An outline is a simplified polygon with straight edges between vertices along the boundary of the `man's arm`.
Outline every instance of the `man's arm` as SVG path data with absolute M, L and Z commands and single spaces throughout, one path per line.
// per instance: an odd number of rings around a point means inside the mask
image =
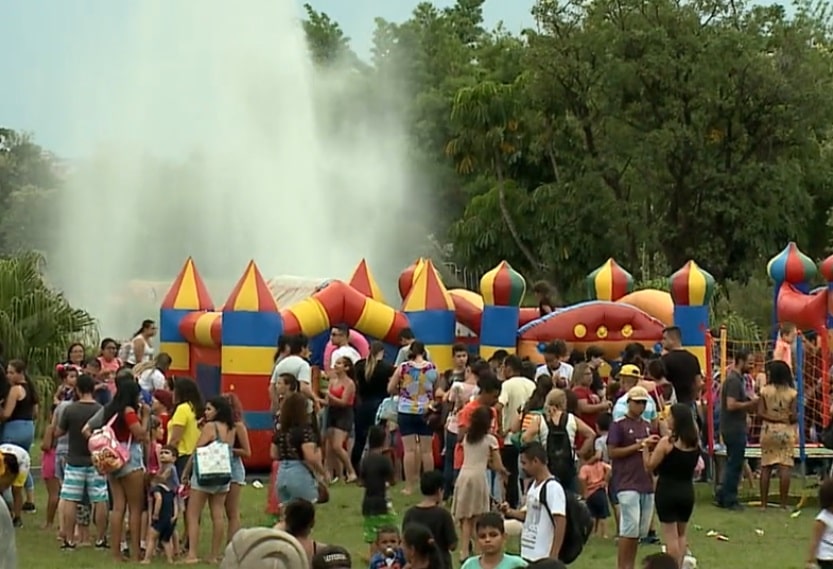
M 553 516 L 554 536 L 552 542 L 550 553 L 550 557 L 554 559 L 558 559 L 564 540 L 566 528 L 566 517 L 563 515 L 554 514 Z

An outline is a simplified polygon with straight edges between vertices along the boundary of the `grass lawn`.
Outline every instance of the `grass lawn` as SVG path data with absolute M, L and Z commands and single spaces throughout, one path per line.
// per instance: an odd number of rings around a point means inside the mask
M 719 510 L 710 504 L 709 487 L 698 485 L 700 500 L 695 510 L 690 537 L 691 547 L 701 568 L 726 568 L 735 566 L 747 568 L 802 569 L 812 521 L 816 513 L 815 506 L 811 504 L 795 519 L 787 512 L 772 510 L 763 512 L 754 507 L 738 513 Z M 45 492 L 42 486 L 38 486 L 38 514 L 25 516 L 25 527 L 18 531 L 18 549 L 21 569 L 54 569 L 71 564 L 73 569 L 103 569 L 112 566 L 108 553 L 87 549 L 62 552 L 53 532 L 41 530 Z M 346 545 L 354 553 L 354 567 L 368 567 L 364 559 L 368 551 L 361 538 L 360 489 L 339 485 L 332 489 L 330 503 L 320 506 L 314 535 L 319 542 Z M 581 558 L 572 566 L 584 569 L 615 569 L 615 547 L 613 542 L 591 539 Z M 243 526 L 266 525 L 268 517 L 263 513 L 267 490 L 248 487 L 244 490 Z M 416 499 L 405 500 L 394 487 L 392 496 L 399 514 Z M 708 530 L 715 530 L 727 536 L 730 541 L 724 542 L 707 536 Z M 658 546 L 640 547 L 640 556 L 660 550 Z M 156 565 L 164 565 L 164 559 L 158 559 Z M 794 486 L 802 484 L 796 479 Z M 203 537 L 203 547 L 208 545 Z

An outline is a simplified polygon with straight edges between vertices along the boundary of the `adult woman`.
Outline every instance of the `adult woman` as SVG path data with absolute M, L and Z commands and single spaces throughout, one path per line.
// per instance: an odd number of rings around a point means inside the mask
M 230 484 L 206 485 L 200 484 L 197 475 L 198 465 L 193 465 L 197 457 L 192 456 L 183 479 L 190 482 L 190 493 L 186 511 L 188 534 L 188 553 L 184 563 L 194 564 L 199 562 L 198 551 L 200 532 L 200 516 L 205 505 L 208 501 L 212 523 L 212 537 L 209 563 L 218 562 L 223 543 L 224 531 L 225 504 Z M 225 397 L 214 397 L 205 403 L 204 422 L 197 441 L 196 448 L 207 446 L 217 441 L 227 444 L 231 447 L 234 443 L 236 430 L 231 406 Z
M 181 480 L 185 466 L 196 448 L 200 433 L 197 419 L 203 415 L 203 408 L 202 397 L 196 384 L 193 380 L 186 378 L 177 378 L 174 383 L 174 400 L 175 410 L 168 422 L 168 444 L 177 447 L 178 457 L 176 463 L 176 468 Z
M 122 366 L 122 361 L 117 357 L 119 349 L 118 343 L 113 338 L 106 338 L 101 341 L 100 348 L 100 354 L 98 357 L 101 367 L 102 372 L 117 372 Z
M 251 456 L 251 447 L 248 432 L 242 417 L 243 412 L 240 400 L 234 393 L 228 393 L 224 395 L 231 407 L 234 424 L 234 443 L 232 451 L 232 478 L 229 490 L 225 502 L 225 510 L 228 521 L 228 542 L 232 539 L 234 535 L 240 528 L 240 494 L 245 482 L 246 471 L 242 460 Z
M 328 408 L 326 430 L 326 455 L 329 464 L 328 472 L 335 472 L 336 480 L 342 472 L 347 472 L 346 483 L 355 482 L 357 476 L 344 445 L 353 428 L 353 407 L 355 396 L 355 384 L 353 380 L 353 362 L 347 357 L 338 357 L 334 363 L 332 378 L 328 384 L 327 398 Z
M 125 512 L 129 509 L 128 530 L 130 538 L 129 554 L 133 561 L 140 561 L 140 541 L 142 529 L 142 513 L 145 500 L 143 446 L 148 436 L 149 408 L 140 402 L 141 390 L 130 372 L 125 370 L 116 377 L 116 391 L 111 402 L 92 418 L 84 429 L 86 435 L 113 419 L 112 428 L 117 440 L 128 448 L 129 458 L 121 469 L 112 473 L 107 477 L 112 495 L 112 507 L 109 520 L 111 553 L 116 561 L 120 562 L 122 558 L 120 547 L 125 534 L 124 527 Z
M 67 353 L 66 361 L 62 363 L 66 366 L 72 366 L 76 368 L 80 371 L 83 367 L 86 356 L 86 349 L 84 345 L 78 342 L 70 344 Z
M 472 357 L 465 369 L 464 380 L 453 382 L 445 393 L 444 398 L 449 407 L 449 411 L 445 426 L 444 457 L 443 471 L 444 479 L 444 495 L 448 497 L 452 496 L 456 478 L 456 471 L 454 467 L 454 452 L 457 445 L 459 429 L 458 415 L 460 411 L 476 394 L 478 377 L 475 368 L 479 362 Z M 483 368 L 488 368 L 488 363 L 481 361 Z
M 285 373 L 279 375 L 275 386 L 275 396 L 272 403 L 277 403 L 277 407 L 275 411 L 274 423 L 275 433 L 279 432 L 279 427 L 280 407 L 288 394 L 293 393 L 298 393 L 300 390 L 300 384 L 296 377 L 291 374 Z M 267 512 L 275 516 L 279 516 L 281 508 L 277 498 L 276 489 L 276 484 L 279 465 L 275 449 L 274 453 L 270 452 L 272 460 L 272 465 L 268 490 L 267 503 Z
M 154 358 L 154 348 L 150 340 L 156 335 L 158 329 L 155 321 L 147 319 L 143 321 L 140 328 L 134 334 L 130 342 L 123 346 L 123 352 L 121 358 L 126 366 L 131 367 L 139 363 L 150 361 Z
M 397 421 L 404 449 L 404 460 L 405 482 L 402 494 L 410 494 L 414 485 L 418 483 L 420 476 L 420 464 L 425 472 L 433 470 L 434 462 L 432 441 L 433 429 L 426 421 L 426 414 L 433 399 L 434 387 L 438 379 L 438 373 L 435 365 L 426 359 L 425 345 L 419 341 L 414 341 L 410 346 L 411 359 L 403 363 L 397 368 L 388 385 L 388 393 L 399 396 Z
M 276 480 L 276 490 L 280 503 L 284 504 L 295 498 L 302 498 L 315 503 L 318 498 L 318 491 L 316 477 L 323 479 L 324 473 L 318 442 L 307 411 L 307 399 L 303 394 L 295 392 L 286 396 L 281 406 L 279 428 L 273 440 L 273 458 L 279 461 L 279 468 Z
M 464 453 L 463 463 L 455 484 L 451 509 L 454 519 L 461 523 L 461 542 L 460 558 L 462 564 L 469 556 L 470 552 L 469 548 L 474 534 L 474 522 L 476 518 L 490 511 L 490 490 L 484 473 L 489 469 L 500 473 L 505 480 L 508 473 L 501 461 L 497 438 L 489 433 L 492 425 L 492 410 L 481 405 L 472 413 L 469 425 L 462 442 Z
M 357 394 L 354 419 L 355 427 L 355 439 L 351 456 L 351 462 L 355 471 L 357 471 L 363 452 L 366 441 L 368 429 L 374 424 L 376 413 L 381 403 L 387 395 L 387 385 L 394 372 L 395 368 L 383 360 L 384 352 L 384 344 L 375 340 L 370 345 L 370 350 L 367 358 L 358 361 L 355 366 L 356 396 Z
M 675 558 L 678 566 L 682 566 L 682 562 L 687 550 L 687 525 L 693 511 L 695 496 L 693 480 L 695 470 L 700 456 L 699 433 L 690 406 L 683 404 L 674 404 L 671 408 L 666 424 L 671 434 L 661 438 L 652 451 L 649 444 L 643 447 L 643 463 L 647 471 L 658 475 L 655 492 L 655 507 L 661 526 L 662 538 L 668 554 Z
M 571 379 L 572 390 L 577 399 L 577 404 L 578 416 L 595 431 L 596 427 L 596 418 L 600 413 L 607 412 L 613 407 L 611 401 L 602 401 L 598 394 L 593 391 L 591 387 L 593 380 L 593 371 L 589 363 L 583 362 L 576 365 Z
M 595 434 L 592 428 L 567 410 L 567 396 L 564 390 L 555 388 L 546 396 L 544 420 L 531 425 L 527 431 L 527 437 L 532 440 L 539 436 L 540 430 L 546 427 L 548 435 L 555 429 L 564 429 L 569 437 L 570 448 L 575 450 L 575 441 L 579 435 L 583 440 L 581 447 L 573 452 L 573 456 L 587 456 L 594 444 Z M 577 482 L 575 461 L 573 457 L 573 461 L 563 463 L 561 472 L 553 472 L 552 474 L 558 477 L 562 485 L 567 489 L 575 491 Z
M 771 361 L 768 367 L 768 383 L 761 391 L 758 410 L 758 415 L 762 422 L 762 428 L 760 437 L 761 457 L 761 473 L 760 480 L 761 502 L 763 508 L 767 507 L 771 474 L 773 467 L 778 467 L 780 480 L 779 489 L 781 507 L 786 509 L 791 479 L 791 474 L 794 464 L 794 449 L 796 442 L 797 393 L 789 365 L 783 361 Z
M 35 430 L 35 421 L 38 415 L 38 409 L 39 401 L 37 392 L 31 384 L 26 375 L 26 366 L 23 361 L 15 359 L 8 362 L 5 376 L 0 378 L 0 384 L 4 385 L 0 390 L 0 400 L 4 401 L 0 420 L 4 421 L 0 442 L 14 444 L 29 452 L 31 446 L 34 440 Z M 34 495 L 34 481 L 30 473 L 25 484 L 25 500 L 20 488 L 13 488 L 13 508 L 12 516 L 19 521 L 21 512 L 35 512 Z

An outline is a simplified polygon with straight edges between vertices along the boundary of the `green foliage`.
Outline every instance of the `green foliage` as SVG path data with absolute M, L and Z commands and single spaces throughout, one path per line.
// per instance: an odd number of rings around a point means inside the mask
M 28 252 L 12 257 L 0 259 L 0 336 L 4 343 L 6 358 L 22 358 L 28 363 L 29 373 L 33 375 L 51 375 L 55 364 L 65 359 L 67 346 L 76 340 L 88 345 L 95 345 L 99 341 L 95 321 L 88 313 L 72 307 L 62 294 L 49 288 L 42 276 L 43 259 L 38 253 Z
M 39 414 L 36 420 L 36 431 L 38 437 L 42 433 L 51 415 L 52 400 L 58 385 L 56 381 L 53 377 L 45 376 L 35 376 L 30 378 L 40 400 Z

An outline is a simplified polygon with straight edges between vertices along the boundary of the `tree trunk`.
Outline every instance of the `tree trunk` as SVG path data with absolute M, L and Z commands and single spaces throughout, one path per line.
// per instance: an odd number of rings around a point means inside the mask
M 503 220 L 516 245 L 531 266 L 536 272 L 540 271 L 544 268 L 542 263 L 537 259 L 533 253 L 523 242 L 516 226 L 512 218 L 506 203 L 505 187 L 502 172 L 502 168 L 498 165 L 496 169 L 498 187 L 499 207 Z

